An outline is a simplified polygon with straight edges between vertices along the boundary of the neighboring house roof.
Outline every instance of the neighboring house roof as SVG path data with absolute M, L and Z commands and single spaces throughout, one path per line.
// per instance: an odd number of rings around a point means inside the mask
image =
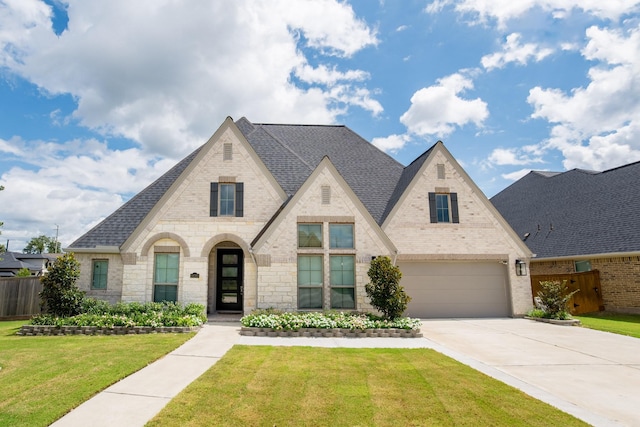
M 640 252 L 640 234 L 637 229 L 640 222 L 640 161 L 602 172 L 598 172 L 576 169 L 565 172 L 531 172 L 493 197 L 491 201 L 502 215 L 538 258 L 554 258 L 602 254 Z
M 398 162 L 365 140 L 347 127 L 340 125 L 255 124 L 242 117 L 234 123 L 269 171 L 288 196 L 293 196 L 325 157 L 329 159 L 378 224 L 381 224 L 394 192 L 400 191 L 397 187 L 405 168 Z M 68 249 L 93 248 L 100 246 L 122 246 L 171 186 L 197 156 L 203 145 L 97 225 L 70 245 Z
M 43 261 L 47 260 L 51 261 L 55 260 L 56 256 L 47 254 L 26 254 L 14 252 L 4 252 L 0 254 L 0 276 L 7 277 L 14 276 L 17 271 L 23 268 L 26 268 L 35 273 L 40 272 L 45 268 Z

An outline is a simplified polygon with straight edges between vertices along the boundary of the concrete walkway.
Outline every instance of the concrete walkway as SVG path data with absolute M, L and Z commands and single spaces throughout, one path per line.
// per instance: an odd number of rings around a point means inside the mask
M 194 337 L 178 348 L 164 357 L 109 387 L 67 414 L 51 425 L 57 427 L 127 427 L 142 426 L 157 414 L 174 397 L 188 385 L 204 373 L 220 359 L 240 338 L 238 333 L 239 323 L 206 324 Z
M 640 339 L 594 331 L 582 328 L 551 325 L 522 319 L 456 319 L 423 321 L 423 338 L 304 338 L 250 337 L 238 336 L 238 323 L 220 323 L 208 324 L 192 339 L 168 355 L 138 372 L 106 389 L 59 420 L 52 426 L 142 426 L 155 415 L 179 392 L 213 365 L 235 344 L 370 348 L 432 348 L 519 389 L 536 398 L 561 409 L 595 426 L 625 426 L 640 425 Z

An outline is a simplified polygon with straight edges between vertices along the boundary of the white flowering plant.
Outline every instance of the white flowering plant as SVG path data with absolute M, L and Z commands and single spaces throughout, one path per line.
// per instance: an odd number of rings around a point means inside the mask
M 421 320 L 414 318 L 402 317 L 392 320 L 385 319 L 370 313 L 344 312 L 279 312 L 275 310 L 258 310 L 241 318 L 241 324 L 246 327 L 267 328 L 286 331 L 290 330 L 295 331 L 304 328 L 329 329 L 336 328 L 354 330 L 377 329 L 387 329 L 394 328 L 398 329 L 419 330 L 421 326 Z

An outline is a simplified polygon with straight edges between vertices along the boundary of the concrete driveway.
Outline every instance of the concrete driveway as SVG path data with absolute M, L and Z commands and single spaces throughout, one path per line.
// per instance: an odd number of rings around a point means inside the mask
M 520 389 L 533 396 L 596 426 L 640 426 L 640 339 L 576 327 L 552 325 L 524 319 L 451 319 L 447 320 L 424 320 L 422 331 L 426 339 L 433 341 L 435 349 L 504 382 Z

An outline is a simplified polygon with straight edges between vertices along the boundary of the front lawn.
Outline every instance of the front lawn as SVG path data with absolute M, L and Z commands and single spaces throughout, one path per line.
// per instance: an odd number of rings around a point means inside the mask
M 193 333 L 113 336 L 87 336 L 23 337 L 14 335 L 26 321 L 0 322 L 0 426 L 46 426 L 103 389 L 165 355 L 192 337 Z
M 253 346 L 235 346 L 214 366 L 169 403 L 165 409 L 146 425 L 153 426 L 390 426 L 444 425 L 539 426 L 557 425 L 568 426 L 587 425 L 579 420 L 456 361 L 430 349 L 365 349 Z
M 634 314 L 626 314 L 606 312 L 595 312 L 597 313 L 584 314 L 574 317 L 580 320 L 582 325 L 589 328 L 614 333 L 640 338 L 640 315 Z

